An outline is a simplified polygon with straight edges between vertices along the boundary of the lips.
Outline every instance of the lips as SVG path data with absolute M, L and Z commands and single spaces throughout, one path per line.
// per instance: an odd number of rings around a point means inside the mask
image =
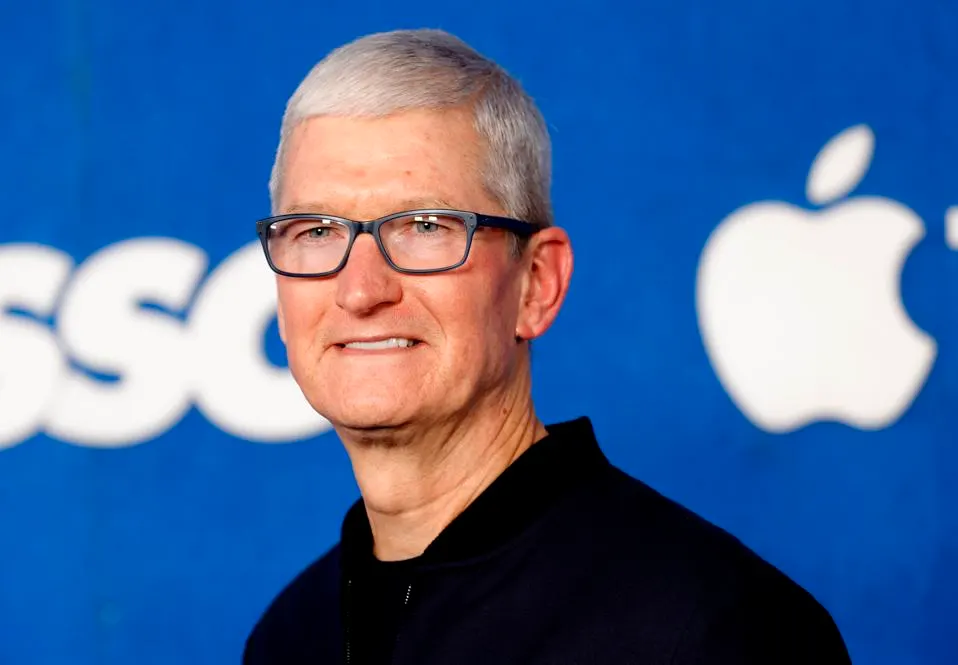
M 420 343 L 420 340 L 408 337 L 384 337 L 380 338 L 357 340 L 353 340 L 337 343 L 336 346 L 343 349 L 374 351 L 410 348 Z
M 419 342 L 413 339 L 393 337 L 381 340 L 371 341 L 356 341 L 343 344 L 343 348 L 363 350 L 380 350 L 404 348 L 408 348 L 415 345 Z

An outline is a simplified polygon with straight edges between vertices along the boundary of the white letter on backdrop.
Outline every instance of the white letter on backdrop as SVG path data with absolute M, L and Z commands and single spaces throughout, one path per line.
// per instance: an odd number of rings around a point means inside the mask
M 13 445 L 32 436 L 41 425 L 48 404 L 54 397 L 67 366 L 52 330 L 43 324 L 26 317 L 11 315 L 6 311 L 10 308 L 19 308 L 42 318 L 50 317 L 56 305 L 57 297 L 69 276 L 74 261 L 67 254 L 47 246 L 31 244 L 0 245 L 0 449 Z
M 48 410 L 45 430 L 52 436 L 72 443 L 101 447 L 115 447 L 143 443 L 172 427 L 190 406 L 190 383 L 193 355 L 183 323 L 166 313 L 141 307 L 146 302 L 174 311 L 184 311 L 208 263 L 204 251 L 192 245 L 174 239 L 138 238 L 105 247 L 80 265 L 63 297 L 57 327 L 66 352 L 88 370 L 120 376 L 118 381 L 101 381 L 73 371 L 65 381 L 57 399 Z
M 271 366 L 264 354 L 264 333 L 276 314 L 275 282 L 263 256 L 260 243 L 252 242 L 232 254 L 213 271 L 200 292 L 192 309 L 189 325 L 195 342 L 194 388 L 197 406 L 212 423 L 237 437 L 264 442 L 287 441 L 311 436 L 330 428 L 329 423 L 311 408 L 287 369 Z

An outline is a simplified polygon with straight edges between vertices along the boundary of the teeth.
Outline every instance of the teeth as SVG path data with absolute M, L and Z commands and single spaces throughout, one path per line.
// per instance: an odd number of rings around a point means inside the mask
M 403 338 L 388 338 L 390 339 L 370 342 L 352 342 L 345 344 L 345 348 L 365 350 L 379 350 L 397 348 L 404 348 L 413 346 L 415 341 Z

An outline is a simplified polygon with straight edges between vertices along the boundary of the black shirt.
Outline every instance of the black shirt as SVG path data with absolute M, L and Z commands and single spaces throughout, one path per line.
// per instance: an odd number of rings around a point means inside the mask
M 376 559 L 370 554 L 365 562 L 360 565 L 344 590 L 344 605 L 349 614 L 345 624 L 350 630 L 347 641 L 350 649 L 349 659 L 350 665 L 375 665 L 388 663 L 397 637 L 402 613 L 411 598 L 413 570 L 419 558 L 404 561 L 384 562 Z
M 513 463 L 414 560 L 387 565 L 372 558 L 372 539 L 362 502 L 355 503 L 344 520 L 341 543 L 309 567 L 278 596 L 250 634 L 244 656 L 245 665 L 325 663 L 416 665 L 531 665 L 636 664 L 846 665 L 849 661 L 841 636 L 827 612 L 805 591 L 734 538 L 612 466 L 601 453 L 587 418 L 548 427 L 548 434 Z

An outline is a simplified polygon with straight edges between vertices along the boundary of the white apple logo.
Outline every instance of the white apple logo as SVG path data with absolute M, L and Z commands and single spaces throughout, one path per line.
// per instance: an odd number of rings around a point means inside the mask
M 862 429 L 879 429 L 891 425 L 908 409 L 927 378 L 937 353 L 936 341 L 917 327 L 904 310 L 900 294 L 900 274 L 907 255 L 925 233 L 923 221 L 905 205 L 882 197 L 857 197 L 835 204 L 860 182 L 871 163 L 875 138 L 869 127 L 859 124 L 835 136 L 819 153 L 810 169 L 806 189 L 807 199 L 818 206 L 836 203 L 815 213 L 784 202 L 766 201 L 743 206 L 725 218 L 711 234 L 701 255 L 697 278 L 697 312 L 704 346 L 718 378 L 736 405 L 756 426 L 773 433 L 786 433 L 815 421 L 832 420 Z

